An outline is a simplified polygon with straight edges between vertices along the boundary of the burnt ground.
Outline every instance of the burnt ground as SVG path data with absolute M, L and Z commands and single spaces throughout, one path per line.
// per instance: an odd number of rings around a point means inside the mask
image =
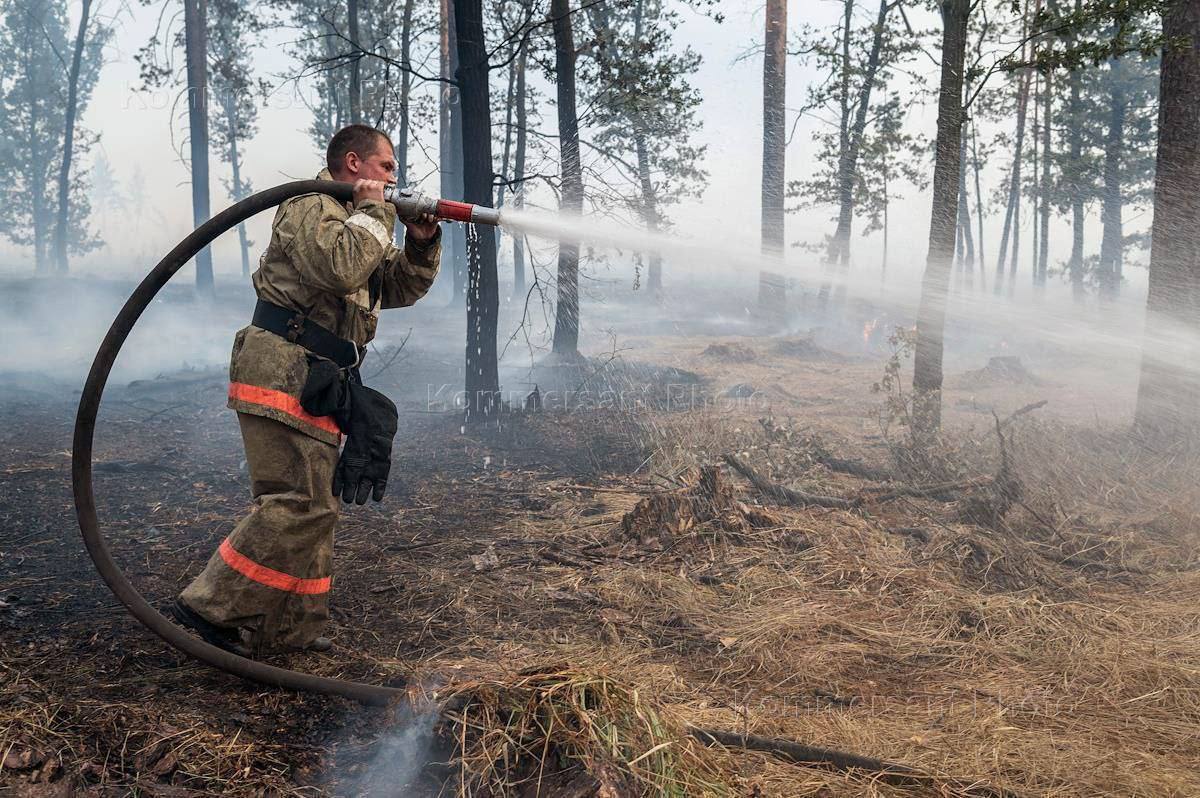
M 874 340 L 812 341 L 809 335 L 724 334 L 683 314 L 679 323 L 627 325 L 618 348 L 597 339 L 589 364 L 509 373 L 508 383 L 579 395 L 538 412 L 512 412 L 497 426 L 467 428 L 438 403 L 458 378 L 456 324 L 432 307 L 401 324 L 421 330 L 394 360 L 384 346 L 375 383 L 400 399 L 403 412 L 388 500 L 344 513 L 336 541 L 333 652 L 270 660 L 325 675 L 432 689 L 562 667 L 611 674 L 692 724 L 791 739 L 905 763 L 930 774 L 927 782 L 890 785 L 868 770 L 832 771 L 747 752 L 721 759 L 723 779 L 734 795 L 980 794 L 978 784 L 1023 795 L 1185 795 L 1200 792 L 1200 637 L 1195 458 L 1140 449 L 1122 432 L 1133 389 L 1112 390 L 1112 365 L 1040 353 L 1023 364 L 1039 379 L 1014 381 L 987 370 L 987 350 L 952 359 L 946 401 L 949 436 L 939 475 L 957 486 L 937 494 L 886 495 L 933 479 L 895 469 L 897 430 L 881 431 L 878 382 L 887 352 Z M 439 721 L 440 748 L 412 753 L 402 730 L 433 722 L 335 699 L 260 688 L 191 662 L 139 628 L 100 582 L 78 538 L 71 499 L 69 456 L 75 396 L 70 379 L 6 375 L 0 451 L 0 792 L 31 795 L 370 794 L 537 792 L 535 788 L 476 783 L 454 764 L 459 727 Z M 115 384 L 105 399 L 95 457 L 100 520 L 122 566 L 152 603 L 163 607 L 194 574 L 249 505 L 240 443 L 221 368 L 196 368 Z M 731 453 L 774 482 L 804 492 L 855 499 L 850 509 L 788 504 L 721 467 L 731 502 L 696 513 L 672 502 L 631 513 L 641 500 L 695 490 L 698 469 Z M 989 501 L 1000 463 L 994 421 L 1002 419 L 1021 497 L 990 516 L 969 509 Z M 547 779 L 542 794 L 628 794 L 601 779 L 585 790 Z M 842 458 L 889 474 L 847 474 Z M 1048 405 L 1011 419 L 1011 412 L 1044 399 Z

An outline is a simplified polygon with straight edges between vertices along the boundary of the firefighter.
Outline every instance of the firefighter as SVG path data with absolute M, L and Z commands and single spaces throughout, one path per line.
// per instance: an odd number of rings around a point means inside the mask
M 252 323 L 236 334 L 231 357 L 228 405 L 237 412 L 250 477 L 253 507 L 213 554 L 203 571 L 183 590 L 172 608 L 176 619 L 213 644 L 243 656 L 278 650 L 329 650 L 332 642 L 322 633 L 327 622 L 333 539 L 340 498 L 364 504 L 369 493 L 378 501 L 385 490 L 396 420 L 395 406 L 382 395 L 362 386 L 356 369 L 367 344 L 375 334 L 379 309 L 410 306 L 427 293 L 439 269 L 440 227 L 432 215 L 406 221 L 404 248 L 392 245 L 396 213 L 382 193 L 397 167 L 392 144 L 386 133 L 364 125 L 350 125 L 333 136 L 326 151 L 327 167 L 317 178 L 354 183 L 353 202 L 345 205 L 324 194 L 303 195 L 286 201 L 277 209 L 268 246 L 252 279 L 258 299 Z

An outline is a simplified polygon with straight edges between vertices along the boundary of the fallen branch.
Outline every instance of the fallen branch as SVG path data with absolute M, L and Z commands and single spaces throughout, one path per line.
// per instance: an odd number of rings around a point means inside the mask
M 1003 421 L 999 423 L 999 428 L 1002 429 L 1010 424 L 1019 417 L 1044 407 L 1049 401 L 1044 399 L 1024 406 L 1015 411 L 1007 418 Z
M 895 475 L 887 470 L 874 467 L 858 461 L 848 460 L 836 457 L 823 451 L 818 450 L 814 454 L 814 459 L 820 464 L 833 471 L 843 473 L 876 482 L 886 482 L 895 479 Z
M 840 771 L 861 770 L 876 774 L 879 781 L 902 787 L 929 786 L 939 778 L 909 766 L 848 752 L 811 746 L 790 740 L 691 727 L 687 728 L 689 734 L 708 746 L 719 744 L 723 746 L 764 752 L 788 762 L 824 767 Z M 962 794 L 987 798 L 1015 798 L 1015 793 L 973 783 L 967 784 L 957 783 Z
M 727 464 L 753 484 L 763 494 L 781 503 L 799 506 L 818 506 L 836 509 L 853 509 L 860 504 L 857 500 L 811 494 L 795 490 L 770 481 L 732 454 L 726 454 L 722 458 Z

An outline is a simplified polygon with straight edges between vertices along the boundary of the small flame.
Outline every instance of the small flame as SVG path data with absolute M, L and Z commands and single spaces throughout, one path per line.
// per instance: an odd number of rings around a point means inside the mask
M 864 344 L 868 344 L 871 336 L 878 326 L 879 322 L 878 317 L 865 323 L 863 327 L 862 334 Z

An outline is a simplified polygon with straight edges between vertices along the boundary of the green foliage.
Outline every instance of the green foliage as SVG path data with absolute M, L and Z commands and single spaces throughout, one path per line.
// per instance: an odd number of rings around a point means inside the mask
M 57 189 L 62 160 L 70 61 L 76 31 L 68 28 L 66 0 L 5 0 L 0 5 L 3 23 L 0 29 L 0 169 L 5 177 L 0 190 L 0 235 L 21 246 L 32 247 L 39 269 L 49 248 L 57 206 Z M 100 239 L 87 225 L 90 212 L 89 175 L 84 168 L 72 169 L 68 227 L 68 249 L 79 254 L 100 246 Z M 100 72 L 102 48 L 110 32 L 99 22 L 90 23 L 79 77 L 77 99 L 78 119 L 83 116 Z M 96 138 L 76 122 L 74 162 L 83 163 Z
M 1064 12 L 1053 2 L 1035 15 L 1032 26 L 1033 36 L 1040 40 L 1027 64 L 1011 58 L 1006 65 L 1009 69 L 1031 64 L 1041 69 L 1079 69 L 1103 64 L 1112 58 L 1136 53 L 1144 58 L 1154 58 L 1166 44 L 1158 22 L 1164 9 L 1171 5 L 1171 0 L 1090 0 Z
M 233 165 L 236 153 L 238 178 L 224 180 L 231 200 L 241 200 L 254 191 L 248 180 L 240 174 L 244 143 L 257 134 L 258 98 L 268 88 L 256 86 L 252 73 L 250 42 L 264 29 L 264 24 L 253 5 L 245 0 L 208 0 L 208 36 L 210 140 L 220 159 Z
M 896 12 L 886 17 L 877 66 L 872 76 L 869 56 L 874 46 L 878 17 L 874 4 L 864 10 L 870 14 L 860 19 L 855 15 L 855 0 L 841 0 L 851 15 L 848 27 L 845 20 L 827 30 L 804 25 L 789 50 L 817 68 L 823 79 L 809 86 L 801 114 L 818 120 L 823 126 L 816 136 L 815 170 L 806 178 L 788 182 L 787 197 L 798 201 L 798 208 L 832 206 L 835 220 L 841 200 L 840 177 L 843 160 L 855 144 L 856 134 L 854 127 L 866 80 L 872 80 L 871 97 L 859 143 L 853 178 L 853 204 L 857 215 L 866 217 L 865 236 L 882 228 L 884 210 L 900 182 L 924 186 L 927 170 L 924 138 L 904 126 L 911 100 L 900 93 L 900 79 L 921 47 L 922 34 L 909 31 Z M 920 91 L 920 81 L 906 91 Z
M 910 426 L 912 414 L 912 397 L 904 392 L 905 381 L 902 374 L 905 362 L 911 359 L 918 340 L 917 328 L 896 327 L 887 339 L 892 353 L 884 365 L 884 372 L 880 380 L 872 385 L 871 392 L 883 395 L 883 404 L 880 414 L 881 427 L 885 435 L 892 425 Z
M 577 76 L 582 110 L 580 125 L 588 147 L 607 168 L 595 170 L 598 178 L 592 196 L 626 206 L 648 223 L 669 227 L 661 209 L 685 196 L 696 196 L 706 183 L 707 175 L 701 165 L 706 149 L 691 138 L 702 125 L 697 113 L 701 102 L 700 94 L 688 81 L 701 62 L 701 56 L 689 47 L 677 47 L 672 38 L 679 21 L 678 13 L 659 0 L 614 0 L 590 6 L 582 52 L 592 57 L 579 59 Z M 644 185 L 638 169 L 645 163 L 649 182 Z
M 359 61 L 362 122 L 389 131 L 399 130 L 401 114 L 401 77 L 406 66 L 402 62 L 403 0 L 359 0 L 359 50 L 349 39 L 346 0 L 268 0 L 299 33 L 289 49 L 301 66 L 297 77 L 316 86 L 316 99 L 312 104 L 313 120 L 308 131 L 316 149 L 322 153 L 333 134 L 351 121 L 349 95 L 351 63 Z M 422 74 L 437 75 L 438 3 L 417 2 L 414 9 L 409 69 L 422 66 Z M 410 130 L 431 125 L 437 113 L 433 97 L 410 97 Z M 431 31 L 433 36 L 420 36 Z

